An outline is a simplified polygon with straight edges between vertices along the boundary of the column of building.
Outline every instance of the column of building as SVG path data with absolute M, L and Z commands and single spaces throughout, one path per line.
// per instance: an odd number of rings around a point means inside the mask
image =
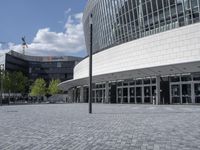
M 109 82 L 106 82 L 105 85 L 105 103 L 109 103 Z
M 159 105 L 160 103 L 160 76 L 157 76 L 156 79 L 156 105 Z
M 80 103 L 83 103 L 84 101 L 84 87 L 82 85 L 80 88 Z
M 192 83 L 191 88 L 191 92 L 192 90 L 191 94 L 192 104 L 195 104 L 195 94 L 194 83 Z

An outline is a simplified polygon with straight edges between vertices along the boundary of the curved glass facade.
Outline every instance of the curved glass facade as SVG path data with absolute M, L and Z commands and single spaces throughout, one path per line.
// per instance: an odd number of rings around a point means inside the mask
M 93 52 L 95 53 L 104 49 L 120 44 L 140 38 L 175 28 L 199 22 L 200 18 L 200 0 L 89 0 L 86 8 L 84 14 L 83 22 L 84 26 L 85 37 L 87 49 L 89 49 L 90 30 L 89 23 L 89 19 L 91 12 L 93 15 Z

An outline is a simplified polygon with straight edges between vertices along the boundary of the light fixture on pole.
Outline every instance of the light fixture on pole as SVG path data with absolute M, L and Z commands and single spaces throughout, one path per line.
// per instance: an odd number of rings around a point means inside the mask
M 92 87 L 93 89 L 92 84 L 92 50 L 93 52 L 92 48 L 93 42 L 92 43 L 93 37 L 92 38 L 93 33 L 92 35 L 93 30 L 92 15 L 93 14 L 91 14 L 89 22 L 90 24 L 90 44 L 89 59 L 89 113 L 92 114 L 92 98 L 93 100 L 92 96 L 93 98 L 92 91 Z

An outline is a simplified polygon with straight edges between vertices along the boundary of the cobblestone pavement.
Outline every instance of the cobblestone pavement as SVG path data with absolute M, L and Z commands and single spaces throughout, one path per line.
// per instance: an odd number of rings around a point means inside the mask
M 6 106 L 0 107 L 0 150 L 200 150 L 200 106 L 184 106 L 179 105 L 163 106 L 141 105 L 113 105 L 95 104 L 93 108 L 95 114 L 89 115 L 88 112 L 88 104 L 65 104 L 63 105 L 37 105 L 15 106 Z

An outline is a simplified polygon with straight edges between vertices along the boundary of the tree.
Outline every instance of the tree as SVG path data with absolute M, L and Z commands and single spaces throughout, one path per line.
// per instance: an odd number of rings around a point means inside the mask
M 60 91 L 58 87 L 58 85 L 60 82 L 60 80 L 59 79 L 53 80 L 55 79 L 52 79 L 49 85 L 48 90 L 48 94 L 53 95 L 58 94 Z
M 9 93 L 9 102 L 10 100 L 10 93 L 23 93 L 21 94 L 28 92 L 28 78 L 21 72 L 6 72 L 8 71 L 4 72 L 3 81 L 3 86 L 4 92 Z
M 44 96 L 46 93 L 46 83 L 44 79 L 40 78 L 38 78 L 38 80 L 37 78 L 31 87 L 31 91 L 30 95 L 33 96 Z
M 15 83 L 16 92 L 21 93 L 25 93 L 27 90 L 28 82 L 28 78 L 25 76 L 24 76 L 22 72 L 17 72 L 14 74 L 12 75 L 16 77 L 14 78 L 16 82 Z
M 3 83 L 4 92 L 8 92 L 11 91 L 12 86 L 12 82 L 10 77 L 10 73 L 6 71 L 4 74 Z
M 26 92 L 28 88 L 27 89 L 28 83 L 28 79 L 25 75 L 24 76 L 22 72 L 5 72 L 4 75 L 4 79 L 3 83 L 4 83 L 3 85 L 5 92 L 9 92 L 9 91 L 14 93 L 18 92 L 19 93 L 24 93 Z

